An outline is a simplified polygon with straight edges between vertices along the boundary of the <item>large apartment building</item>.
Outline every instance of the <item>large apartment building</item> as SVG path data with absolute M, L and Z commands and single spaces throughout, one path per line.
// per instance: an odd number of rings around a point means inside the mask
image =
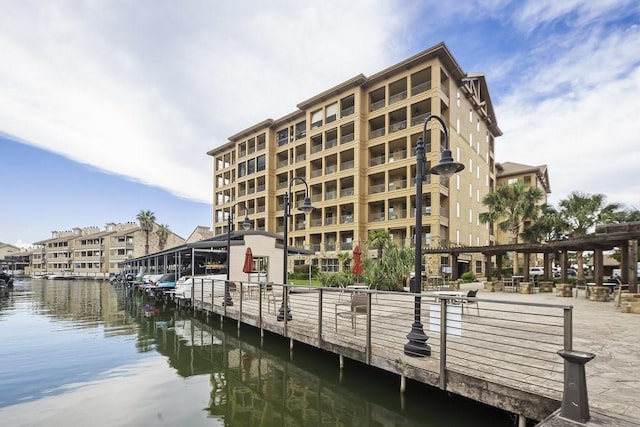
M 144 232 L 136 222 L 126 222 L 124 223 L 107 223 L 104 230 L 94 227 L 74 228 L 68 231 L 52 231 L 52 238 L 33 243 L 37 247 L 32 252 L 30 270 L 29 274 L 36 275 L 65 272 L 84 277 L 94 277 L 101 278 L 120 271 L 118 264 L 129 259 L 145 255 L 146 237 Z M 159 250 L 159 239 L 155 232 L 158 224 L 154 224 L 154 231 L 149 233 L 149 244 L 150 252 L 155 252 Z M 165 247 L 170 248 L 184 243 L 184 239 L 170 231 Z
M 277 120 L 269 119 L 249 127 L 230 137 L 228 142 L 208 152 L 214 158 L 213 229 L 216 236 L 226 232 L 228 212 L 234 210 L 234 228 L 238 229 L 247 212 L 255 229 L 283 234 L 284 194 L 292 187 L 292 215 L 288 226 L 290 245 L 315 251 L 314 261 L 322 271 L 336 271 L 338 263 L 337 253 L 351 250 L 357 243 L 366 241 L 371 230 L 388 230 L 397 245 L 412 246 L 414 241 L 416 189 L 415 185 L 416 163 L 415 150 L 417 139 L 422 135 L 425 118 L 430 114 L 439 115 L 447 124 L 454 159 L 466 165 L 464 170 L 448 179 L 429 174 L 423 186 L 423 240 L 426 246 L 464 245 L 474 246 L 492 244 L 493 238 L 488 226 L 479 222 L 478 215 L 483 210 L 481 200 L 495 185 L 494 141 L 500 134 L 484 74 L 465 73 L 444 44 L 439 44 L 369 77 L 359 75 L 298 104 L 295 111 Z M 439 161 L 444 135 L 439 123 L 432 119 L 428 124 L 426 145 L 427 170 Z M 303 178 L 308 184 L 314 209 L 308 216 L 297 210 L 305 195 L 305 185 L 294 177 Z

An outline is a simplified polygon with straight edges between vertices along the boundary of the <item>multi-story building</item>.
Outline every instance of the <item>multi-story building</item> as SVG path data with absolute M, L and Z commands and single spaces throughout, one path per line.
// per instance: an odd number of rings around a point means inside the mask
M 497 186 L 512 184 L 522 181 L 527 188 L 539 188 L 544 196 L 539 202 L 539 206 L 547 203 L 547 195 L 551 193 L 550 183 L 549 178 L 547 165 L 532 166 L 510 162 L 496 163 Z M 496 227 L 496 244 L 509 244 L 513 243 L 513 238 L 509 232 L 505 232 Z M 526 222 L 525 226 L 530 225 Z
M 366 241 L 371 230 L 387 229 L 397 245 L 413 246 L 414 237 L 416 189 L 415 184 L 416 165 L 415 150 L 417 139 L 422 135 L 425 118 L 430 114 L 438 115 L 446 122 L 454 158 L 465 165 L 465 170 L 448 179 L 429 174 L 423 186 L 423 241 L 428 245 L 486 245 L 490 243 L 490 229 L 478 220 L 482 198 L 495 186 L 494 139 L 501 135 L 483 73 L 464 73 L 444 44 L 440 44 L 369 77 L 359 75 L 298 104 L 297 110 L 277 120 L 268 119 L 247 128 L 230 137 L 228 142 L 208 152 L 214 159 L 213 230 L 216 235 L 226 232 L 228 212 L 234 208 L 235 229 L 244 218 L 245 208 L 256 229 L 277 233 L 283 233 L 284 195 L 292 187 L 292 206 L 298 206 L 304 197 L 305 187 L 296 177 L 303 178 L 309 185 L 310 197 L 315 209 L 307 216 L 294 208 L 288 225 L 290 245 L 316 251 L 315 261 L 322 270 L 333 270 L 337 264 L 337 252 L 351 250 L 356 243 Z M 432 119 L 428 124 L 426 146 L 427 170 L 439 161 L 444 135 L 439 123 Z
M 98 227 L 75 228 L 70 231 L 52 231 L 52 238 L 33 243 L 38 247 L 33 250 L 31 262 L 31 274 L 38 275 L 65 272 L 84 277 L 105 277 L 112 273 L 119 272 L 118 264 L 128 259 L 145 255 L 146 236 L 138 224 L 134 222 L 108 223 L 102 232 Z M 149 245 L 150 253 L 160 250 L 159 238 L 155 232 L 158 224 L 154 224 L 154 230 L 149 233 Z M 164 248 L 171 248 L 182 244 L 186 241 L 175 233 L 170 232 Z

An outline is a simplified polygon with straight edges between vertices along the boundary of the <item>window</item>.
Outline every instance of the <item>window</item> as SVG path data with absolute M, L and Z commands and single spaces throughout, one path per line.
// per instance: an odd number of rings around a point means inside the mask
M 247 175 L 255 173 L 256 159 L 249 159 L 247 163 Z
M 337 118 L 338 104 L 336 101 L 335 103 L 328 105 L 326 109 L 326 123 L 334 122 Z
M 319 127 L 322 126 L 322 109 L 312 112 L 311 117 L 311 129 L 314 129 Z
M 508 184 L 516 184 L 518 182 L 518 178 L 509 178 L 508 180 Z
M 478 275 L 478 273 L 482 273 L 482 261 L 478 260 L 476 260 L 475 263 L 475 271 Z M 478 245 L 479 247 L 479 244 Z
M 241 177 L 246 176 L 246 166 L 245 162 L 241 162 L 239 163 L 238 164 L 238 177 Z
M 469 143 L 470 147 L 473 147 L 473 135 L 471 132 L 469 135 Z
M 266 166 L 266 156 L 264 155 L 260 155 L 262 156 L 257 157 L 257 171 L 261 171 L 265 170 Z
M 472 123 L 473 123 L 473 110 L 471 109 L 469 109 L 469 122 Z
M 456 133 L 459 134 L 460 134 L 460 120 L 458 117 L 456 120 Z
M 457 91 L 456 98 L 456 103 L 457 107 L 460 107 L 461 100 L 461 96 L 460 91 Z

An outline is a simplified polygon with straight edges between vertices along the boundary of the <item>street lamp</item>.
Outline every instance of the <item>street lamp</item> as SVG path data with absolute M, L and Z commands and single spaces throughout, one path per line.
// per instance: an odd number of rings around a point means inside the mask
M 415 229 L 415 273 L 414 280 L 411 286 L 411 292 L 417 295 L 414 300 L 414 320 L 411 330 L 407 336 L 409 342 L 405 344 L 404 351 L 406 355 L 419 357 L 430 356 L 431 348 L 426 342 L 428 338 L 425 333 L 421 321 L 421 296 L 420 298 L 422 275 L 422 204 L 423 200 L 422 187 L 423 180 L 425 179 L 424 168 L 426 162 L 424 142 L 427 134 L 427 125 L 431 119 L 437 120 L 442 126 L 444 133 L 444 145 L 439 164 L 430 169 L 429 173 L 447 178 L 464 169 L 464 164 L 454 162 L 449 145 L 448 130 L 445 121 L 439 116 L 430 114 L 426 118 L 423 125 L 423 133 L 418 139 L 416 149 L 416 197 L 415 216 L 416 220 Z
M 277 315 L 277 320 L 282 321 L 286 318 L 287 321 L 293 319 L 288 306 L 288 290 L 287 286 L 288 278 L 288 218 L 291 216 L 290 211 L 292 184 L 296 181 L 302 182 L 305 186 L 305 195 L 302 206 L 299 209 L 305 214 L 309 214 L 314 208 L 311 203 L 309 196 L 309 187 L 305 179 L 298 177 L 293 177 L 289 182 L 287 191 L 284 196 L 284 219 L 283 264 L 283 293 L 281 306 Z
M 233 302 L 231 296 L 229 292 L 230 270 L 230 262 L 231 240 L 231 232 L 233 225 L 233 216 L 234 210 L 236 206 L 240 205 L 244 208 L 245 212 L 245 218 L 241 224 L 241 225 L 245 231 L 251 228 L 252 224 L 248 216 L 248 210 L 246 206 L 243 202 L 237 202 L 230 207 L 229 212 L 227 218 L 228 223 L 227 226 L 227 274 L 225 288 L 224 306 L 233 306 Z

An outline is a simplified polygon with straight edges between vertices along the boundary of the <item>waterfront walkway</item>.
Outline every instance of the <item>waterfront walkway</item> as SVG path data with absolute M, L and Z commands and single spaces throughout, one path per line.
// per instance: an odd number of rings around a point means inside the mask
M 234 295 L 234 306 L 222 307 L 222 297 L 194 289 L 196 307 L 228 316 L 234 319 L 386 370 L 536 419 L 558 407 L 562 389 L 562 358 L 555 353 L 562 348 L 563 310 L 566 316 L 568 306 L 573 306 L 573 350 L 595 353 L 597 357 L 586 365 L 590 410 L 629 421 L 626 425 L 640 425 L 640 409 L 636 403 L 640 390 L 639 359 L 640 341 L 637 337 L 640 325 L 640 316 L 618 312 L 613 302 L 595 302 L 580 298 L 557 297 L 555 293 L 525 294 L 483 291 L 481 283 L 462 284 L 461 290 L 479 289 L 478 298 L 480 316 L 474 315 L 475 307 L 463 313 L 457 335 L 455 329 L 445 337 L 431 328 L 433 324 L 424 324 L 433 351 L 432 358 L 407 358 L 402 351 L 412 316 L 412 297 L 406 294 L 390 293 L 370 294 L 371 315 L 355 319 L 355 324 L 334 314 L 334 307 L 340 295 L 334 289 L 318 294 L 317 290 L 291 294 L 291 304 L 295 319 L 291 322 L 275 322 L 275 307 L 262 298 L 258 292 Z M 428 322 L 434 302 L 423 297 L 423 322 Z M 445 363 L 446 371 L 444 376 L 439 364 Z
M 586 372 L 589 401 L 591 410 L 614 416 L 618 415 L 628 419 L 640 426 L 640 315 L 620 312 L 613 301 L 605 302 L 590 301 L 584 297 L 584 290 L 577 298 L 559 297 L 554 293 L 545 293 L 525 294 L 498 292 L 493 293 L 480 290 L 477 297 L 481 298 L 528 302 L 536 302 L 554 304 L 567 304 L 573 306 L 573 350 L 595 353 L 596 357 L 586 365 Z M 461 289 L 482 289 L 478 284 L 462 284 Z

